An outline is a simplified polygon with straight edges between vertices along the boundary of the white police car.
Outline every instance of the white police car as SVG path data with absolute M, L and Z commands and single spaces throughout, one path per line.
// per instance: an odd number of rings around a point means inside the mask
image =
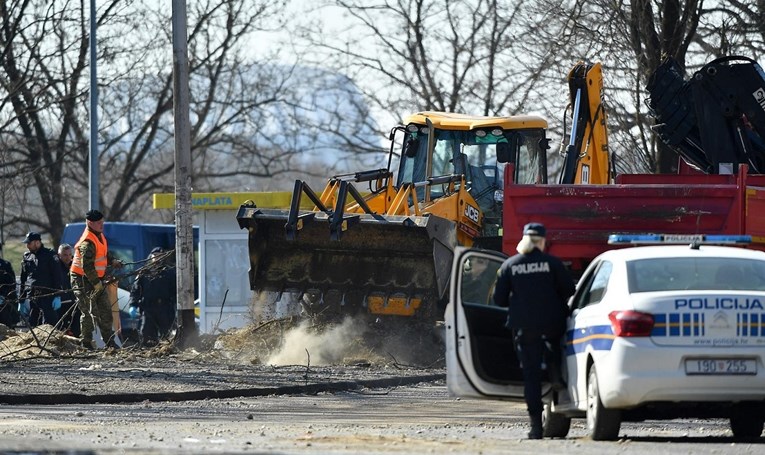
M 545 387 L 544 436 L 566 437 L 572 417 L 586 417 L 588 431 L 594 440 L 617 439 L 622 421 L 690 417 L 729 418 L 733 436 L 742 438 L 761 437 L 765 415 L 765 253 L 741 248 L 699 245 L 704 242 L 738 242 L 743 239 L 718 236 L 613 236 L 613 243 L 626 242 L 652 243 L 684 241 L 685 245 L 643 246 L 609 251 L 598 256 L 585 271 L 571 300 L 564 350 L 568 389 L 556 393 Z M 503 328 L 505 309 L 494 307 L 486 288 L 486 301 L 463 301 L 461 293 L 468 284 L 464 271 L 468 263 L 478 256 L 490 259 L 489 271 L 496 271 L 505 256 L 487 251 L 460 249 L 455 254 L 450 302 L 446 309 L 447 345 L 447 384 L 451 394 L 463 396 L 522 399 L 522 383 L 509 332 Z

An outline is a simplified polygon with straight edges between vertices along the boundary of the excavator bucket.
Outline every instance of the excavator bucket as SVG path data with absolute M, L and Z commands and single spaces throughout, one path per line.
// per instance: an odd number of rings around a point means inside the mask
M 413 317 L 424 321 L 435 320 L 440 316 L 436 306 L 445 294 L 456 238 L 455 223 L 443 218 L 430 216 L 386 216 L 367 214 L 352 215 L 352 222 L 333 223 L 333 213 L 303 212 L 293 229 L 287 227 L 294 219 L 289 210 L 260 209 L 252 205 L 242 205 L 237 215 L 239 226 L 249 231 L 250 273 L 249 277 L 252 290 L 282 293 L 287 291 L 300 293 L 303 307 L 316 314 L 352 314 L 365 311 L 374 315 Z M 339 224 L 342 235 L 332 234 L 329 228 Z

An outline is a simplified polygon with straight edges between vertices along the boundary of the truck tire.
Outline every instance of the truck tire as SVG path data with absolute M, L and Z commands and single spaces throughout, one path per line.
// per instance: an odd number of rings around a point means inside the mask
M 543 436 L 549 438 L 565 438 L 570 430 L 571 418 L 558 413 L 551 412 L 551 403 L 547 402 L 544 404 L 544 408 L 542 417 L 543 425 Z
M 587 409 L 586 414 L 587 428 L 590 435 L 591 439 L 601 441 L 614 440 L 618 438 L 618 434 L 620 429 L 621 419 L 620 410 L 606 409 L 603 405 L 600 396 L 595 364 L 593 364 L 588 375 L 587 390 Z
M 731 430 L 735 438 L 750 439 L 759 438 L 762 434 L 765 423 L 765 418 L 761 415 L 762 409 L 756 406 L 746 403 L 741 403 L 733 407 L 732 413 L 730 419 L 730 424 Z

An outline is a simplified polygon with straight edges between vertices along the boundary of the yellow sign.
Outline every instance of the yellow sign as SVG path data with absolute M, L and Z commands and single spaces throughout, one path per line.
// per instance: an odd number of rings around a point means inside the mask
M 257 207 L 262 208 L 288 208 L 290 204 L 292 193 L 288 192 L 237 192 L 233 193 L 192 193 L 192 208 L 200 210 L 237 210 L 241 204 L 248 200 L 254 201 Z M 153 209 L 175 209 L 175 194 L 171 193 L 161 193 L 153 195 Z M 307 196 L 304 203 L 300 207 L 311 209 L 313 206 Z

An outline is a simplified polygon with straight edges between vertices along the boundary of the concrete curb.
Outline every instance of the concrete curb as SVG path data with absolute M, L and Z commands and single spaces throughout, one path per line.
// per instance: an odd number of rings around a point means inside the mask
M 145 401 L 158 402 L 188 401 L 210 399 L 219 399 L 276 395 L 316 394 L 322 392 L 333 392 L 365 388 L 386 388 L 440 380 L 445 380 L 445 374 L 429 374 L 431 375 L 404 376 L 365 380 L 332 382 L 297 385 L 235 389 L 210 389 L 181 392 L 156 392 L 134 393 L 96 394 L 91 395 L 71 393 L 47 394 L 0 394 L 0 403 L 11 405 L 41 404 L 45 405 L 68 404 L 88 404 L 101 403 L 108 404 L 141 402 Z

